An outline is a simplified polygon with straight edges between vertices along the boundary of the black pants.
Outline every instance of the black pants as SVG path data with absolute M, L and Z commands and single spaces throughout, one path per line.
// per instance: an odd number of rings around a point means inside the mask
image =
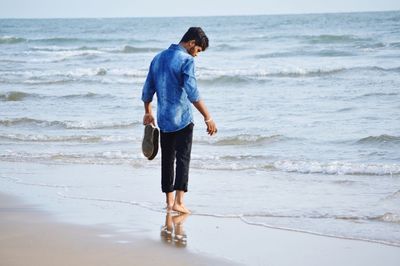
M 176 190 L 187 192 L 188 186 L 189 168 L 193 134 L 193 122 L 186 127 L 178 131 L 166 133 L 161 131 L 161 178 L 162 192 L 167 193 Z M 174 173 L 175 159 L 176 161 L 176 176 Z

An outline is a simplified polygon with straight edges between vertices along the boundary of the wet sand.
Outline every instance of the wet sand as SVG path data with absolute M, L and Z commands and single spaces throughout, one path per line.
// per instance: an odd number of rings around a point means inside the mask
M 172 215 L 161 213 L 152 215 L 165 221 L 158 241 L 148 238 L 137 237 L 114 231 L 110 228 L 98 226 L 89 226 L 65 224 L 55 220 L 51 215 L 42 211 L 34 206 L 23 203 L 16 197 L 0 194 L 0 253 L 1 265 L 9 266 L 24 265 L 43 266 L 62 265 L 117 265 L 235 265 L 239 264 L 248 265 L 349 265 L 356 266 L 390 265 L 397 266 L 400 259 L 400 248 L 374 243 L 326 237 L 249 225 L 237 219 L 229 219 L 196 215 Z M 186 236 L 191 244 L 190 252 L 186 247 Z M 119 233 L 121 237 L 109 237 Z M 116 241 L 116 239 L 125 239 L 125 241 Z
M 29 265 L 36 266 L 72 265 L 76 266 L 101 265 L 180 265 L 227 265 L 224 261 L 210 259 L 188 252 L 184 249 L 176 249 L 155 241 L 131 238 L 129 242 L 115 242 L 111 239 L 105 238 L 108 229 L 64 224 L 54 220 L 50 215 L 20 201 L 16 197 L 0 194 L 0 266 L 24 266 Z

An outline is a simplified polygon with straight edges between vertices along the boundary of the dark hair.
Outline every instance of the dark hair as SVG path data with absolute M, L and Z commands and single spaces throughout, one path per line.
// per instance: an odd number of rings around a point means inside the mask
M 181 40 L 181 42 L 188 42 L 194 40 L 196 45 L 202 47 L 202 50 L 205 51 L 209 45 L 209 40 L 205 33 L 204 32 L 200 27 L 190 27 L 186 33 L 184 35 Z

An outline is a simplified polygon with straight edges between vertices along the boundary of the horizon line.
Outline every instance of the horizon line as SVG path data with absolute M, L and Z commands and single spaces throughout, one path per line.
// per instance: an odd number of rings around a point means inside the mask
M 258 13 L 250 14 L 231 14 L 209 15 L 195 15 L 189 16 L 185 15 L 179 16 L 181 15 L 167 16 L 104 16 L 106 17 L 99 16 L 77 17 L 0 17 L 0 19 L 110 19 L 133 18 L 190 18 L 213 17 L 237 17 L 260 16 L 274 16 L 297 15 L 311 15 L 338 14 L 361 13 L 371 13 L 394 12 L 399 12 L 400 9 L 395 10 L 392 9 L 388 10 L 380 10 L 358 11 L 338 11 L 316 12 L 302 12 L 296 13 L 298 12 L 278 13 L 262 14 Z

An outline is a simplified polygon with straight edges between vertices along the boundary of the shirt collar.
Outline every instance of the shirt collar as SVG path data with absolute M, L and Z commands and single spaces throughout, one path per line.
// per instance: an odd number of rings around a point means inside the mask
M 182 52 L 188 53 L 186 49 L 182 46 L 178 44 L 171 44 L 170 49 L 179 50 L 184 51 Z

